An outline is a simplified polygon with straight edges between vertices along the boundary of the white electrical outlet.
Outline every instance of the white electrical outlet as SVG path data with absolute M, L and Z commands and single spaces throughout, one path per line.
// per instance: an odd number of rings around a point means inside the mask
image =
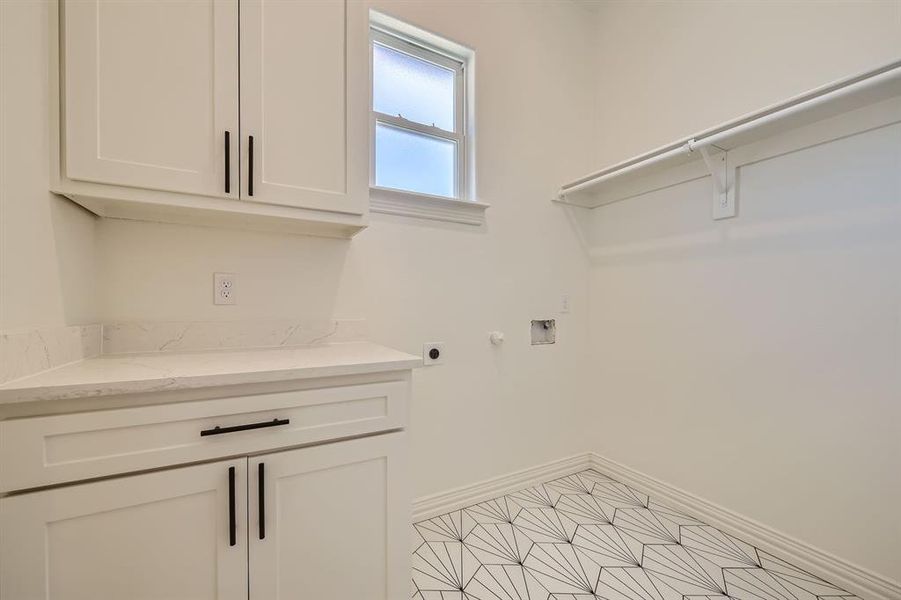
M 560 309 L 560 314 L 566 314 L 570 313 L 570 297 L 567 293 L 561 296 Z
M 232 273 L 214 273 L 214 304 L 219 305 L 233 305 L 237 303 L 235 298 L 236 292 L 235 286 L 236 284 L 236 275 Z
M 427 343 L 423 345 L 423 362 L 424 366 L 430 366 L 443 364 L 445 356 L 444 345 L 443 343 Z

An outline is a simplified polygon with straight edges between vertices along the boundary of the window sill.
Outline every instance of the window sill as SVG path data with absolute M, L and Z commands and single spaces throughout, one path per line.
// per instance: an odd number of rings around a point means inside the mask
M 370 211 L 379 213 L 450 222 L 476 226 L 482 226 L 485 222 L 485 211 L 490 205 L 474 201 L 461 200 L 374 186 L 370 188 Z

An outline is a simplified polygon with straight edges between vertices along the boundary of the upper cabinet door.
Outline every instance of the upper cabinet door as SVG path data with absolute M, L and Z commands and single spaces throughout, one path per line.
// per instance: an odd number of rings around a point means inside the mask
M 363 2 L 338 0 L 241 0 L 240 28 L 241 48 L 241 108 L 242 198 L 251 201 L 363 215 L 368 205 L 368 14 Z
M 238 0 L 70 0 L 62 2 L 63 56 L 61 91 L 64 95 L 63 173 L 70 179 L 141 188 L 238 198 L 237 148 L 238 144 Z M 226 194 L 226 131 L 230 136 L 232 174 Z

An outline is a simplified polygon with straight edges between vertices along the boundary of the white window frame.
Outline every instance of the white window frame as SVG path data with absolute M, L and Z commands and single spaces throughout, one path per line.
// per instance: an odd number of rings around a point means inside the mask
M 454 90 L 454 130 L 450 131 L 406 119 L 401 115 L 391 115 L 376 111 L 371 102 L 371 125 L 370 129 L 371 145 L 371 186 L 375 187 L 376 152 L 375 147 L 376 126 L 381 125 L 453 142 L 455 146 L 454 183 L 454 195 L 450 197 L 440 197 L 461 200 L 467 200 L 466 157 L 466 116 L 465 61 L 451 56 L 438 50 L 394 33 L 372 26 L 370 45 L 377 44 L 438 66 L 449 69 L 455 73 Z M 420 192 L 399 189 L 397 191 L 429 196 Z M 372 56 L 369 68 L 373 73 Z
M 375 212 L 452 222 L 470 225 L 483 225 L 484 211 L 489 206 L 474 199 L 473 155 L 471 90 L 472 74 L 467 72 L 471 65 L 473 54 L 470 50 L 380 13 L 370 10 L 370 209 Z M 409 120 L 400 115 L 391 115 L 375 111 L 372 98 L 373 80 L 373 48 L 375 43 L 416 58 L 454 71 L 454 130 L 450 131 Z M 379 187 L 375 184 L 376 162 L 376 128 L 380 125 L 453 142 L 455 146 L 454 196 L 440 196 L 403 189 Z

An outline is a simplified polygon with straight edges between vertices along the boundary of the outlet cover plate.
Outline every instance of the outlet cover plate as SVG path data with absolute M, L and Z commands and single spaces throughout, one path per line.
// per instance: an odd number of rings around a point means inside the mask
M 442 364 L 444 363 L 445 357 L 444 343 L 427 343 L 423 345 L 423 352 L 422 354 L 424 366 L 432 366 Z M 437 356 L 433 359 L 432 354 L 433 350 L 437 352 Z
M 236 304 L 236 275 L 233 273 L 214 273 L 214 304 L 219 305 L 232 305 Z

